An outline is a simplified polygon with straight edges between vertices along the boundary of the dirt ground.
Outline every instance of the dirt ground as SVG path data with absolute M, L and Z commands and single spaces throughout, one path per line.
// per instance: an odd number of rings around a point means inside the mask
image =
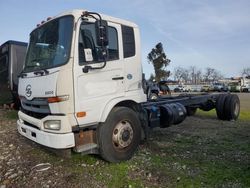
M 16 129 L 16 112 L 0 110 L 0 188 L 11 187 L 130 187 L 227 187 L 250 187 L 250 118 L 237 121 L 225 122 L 217 120 L 215 116 L 204 116 L 203 113 L 192 117 L 189 117 L 181 124 L 164 129 L 155 129 L 151 132 L 149 140 L 145 143 L 141 145 L 139 149 L 131 160 L 118 164 L 111 164 L 104 161 L 97 156 L 90 155 L 84 156 L 78 154 L 74 154 L 69 158 L 63 158 L 34 143 L 19 135 Z M 243 112 L 250 112 L 250 94 L 240 94 L 241 105 Z

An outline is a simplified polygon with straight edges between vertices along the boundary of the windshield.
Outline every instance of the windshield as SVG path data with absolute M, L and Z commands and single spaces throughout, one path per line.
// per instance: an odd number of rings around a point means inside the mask
M 66 63 L 68 61 L 70 54 L 70 50 L 72 37 L 73 25 L 73 16 L 66 16 L 51 21 L 47 23 L 33 31 L 30 35 L 30 41 L 28 50 L 26 58 L 24 72 L 29 72 L 44 69 L 56 67 Z

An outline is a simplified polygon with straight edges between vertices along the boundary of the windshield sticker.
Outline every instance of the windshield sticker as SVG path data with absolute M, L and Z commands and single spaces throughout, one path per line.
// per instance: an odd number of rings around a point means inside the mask
M 93 50 L 89 48 L 85 48 L 84 51 L 86 61 L 89 62 L 93 61 L 92 51 Z

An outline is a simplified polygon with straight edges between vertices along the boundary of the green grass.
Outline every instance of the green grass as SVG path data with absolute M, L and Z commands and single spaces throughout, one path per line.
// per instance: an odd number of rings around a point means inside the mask
M 206 117 L 210 117 L 217 118 L 216 111 L 215 109 L 208 111 L 204 111 L 199 109 L 198 111 L 197 109 L 196 115 L 203 117 L 203 116 Z M 244 110 L 242 110 L 240 111 L 239 120 L 244 121 L 250 121 L 250 111 Z
M 140 179 L 136 178 L 130 177 L 130 167 L 133 163 L 132 160 L 119 163 L 115 164 L 106 162 L 99 157 L 94 155 L 83 155 L 76 153 L 72 153 L 71 159 L 65 159 L 61 163 L 61 158 L 49 153 L 42 151 L 33 150 L 32 155 L 35 156 L 42 156 L 48 162 L 54 165 L 63 165 L 69 175 L 68 179 L 72 184 L 83 181 L 80 179 L 85 173 L 90 177 L 89 181 L 95 181 L 99 184 L 102 184 L 108 187 L 114 188 L 125 187 L 134 188 L 145 187 Z
M 10 91 L 6 90 L 8 91 L 5 90 L 3 91 L 1 91 L 0 96 L 0 105 L 11 103 L 13 100 L 12 93 L 11 95 Z
M 142 181 L 138 179 L 134 179 L 129 176 L 131 162 L 129 160 L 128 162 L 124 162 L 117 164 L 106 163 L 102 168 L 98 168 L 95 172 L 98 181 L 104 181 L 107 186 L 110 187 L 118 188 L 121 187 L 143 187 Z
M 164 181 L 164 176 L 168 179 L 166 183 L 170 187 L 250 187 L 250 169 L 247 161 L 244 160 L 244 156 L 241 160 L 236 160 L 238 153 L 247 157 L 250 153 L 249 141 L 243 138 L 239 140 L 237 137 L 234 137 L 225 135 L 221 137 L 217 137 L 207 142 L 202 142 L 200 146 L 197 144 L 201 141 L 195 136 L 179 138 L 174 140 L 175 144 L 172 149 L 172 152 L 167 148 L 162 151 L 168 154 L 165 156 L 161 156 L 160 153 L 156 153 L 152 152 L 149 157 L 151 160 L 149 169 L 150 171 L 161 175 L 160 181 Z M 189 154 L 185 153 L 189 150 Z
M 239 119 L 242 120 L 246 121 L 250 121 L 250 111 L 241 111 L 240 114 Z
M 13 120 L 18 119 L 18 111 L 12 110 L 8 111 L 7 109 L 6 114 L 6 118 L 9 119 Z

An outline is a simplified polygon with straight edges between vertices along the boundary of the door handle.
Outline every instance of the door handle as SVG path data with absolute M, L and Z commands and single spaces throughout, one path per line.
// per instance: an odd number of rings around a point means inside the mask
M 113 77 L 112 80 L 123 80 L 125 78 L 123 77 Z

